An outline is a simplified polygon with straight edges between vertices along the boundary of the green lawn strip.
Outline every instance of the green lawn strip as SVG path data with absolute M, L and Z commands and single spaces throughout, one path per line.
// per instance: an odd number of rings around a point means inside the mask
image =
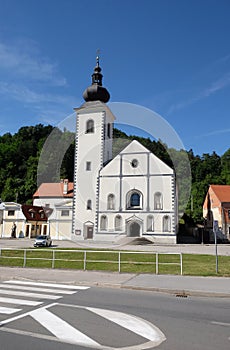
M 219 256 L 218 259 L 218 274 L 216 274 L 216 257 L 211 255 L 203 255 L 187 254 L 183 254 L 183 274 L 185 275 L 204 276 L 216 276 L 214 275 L 230 277 L 230 257 L 228 256 Z
M 118 267 L 119 251 L 113 251 L 99 250 L 94 249 L 90 250 L 80 249 L 58 249 L 36 248 L 36 249 L 1 250 L 0 261 L 0 266 L 23 266 L 24 262 L 24 255 L 26 250 L 26 267 L 48 268 L 69 269 L 73 269 L 84 270 L 84 257 L 86 253 L 87 262 L 85 266 L 87 270 L 118 271 Z M 230 277 L 230 256 L 218 256 L 218 274 L 216 274 L 216 257 L 211 255 L 183 254 L 183 274 L 197 276 L 223 276 Z M 137 252 L 120 251 L 120 263 L 121 272 L 139 273 L 156 273 L 156 253 L 152 252 L 141 253 Z M 170 254 L 158 253 L 158 274 L 180 274 L 180 254 Z M 52 260 L 54 256 L 55 261 Z

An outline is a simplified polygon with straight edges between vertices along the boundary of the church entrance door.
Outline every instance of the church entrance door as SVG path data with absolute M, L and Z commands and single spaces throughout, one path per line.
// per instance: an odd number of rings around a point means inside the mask
M 92 239 L 93 237 L 93 226 L 87 226 L 87 239 Z
M 130 225 L 129 236 L 132 237 L 139 237 L 140 235 L 140 231 L 141 227 L 140 227 L 139 223 L 135 222 L 132 222 Z

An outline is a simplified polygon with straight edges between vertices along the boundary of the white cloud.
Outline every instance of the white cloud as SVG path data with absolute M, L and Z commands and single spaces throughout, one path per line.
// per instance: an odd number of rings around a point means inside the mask
M 218 131 L 218 129 L 201 135 L 199 137 L 211 136 L 223 134 L 230 133 L 230 128 L 226 129 L 219 129 Z
M 13 45 L 7 45 L 0 41 L 0 68 L 4 73 L 4 75 L 13 76 L 17 79 L 18 78 L 22 78 L 28 81 L 44 81 L 53 85 L 58 86 L 62 86 L 66 85 L 66 79 L 58 73 L 58 67 L 57 63 L 52 63 L 46 58 L 42 57 L 38 50 L 34 50 L 34 45 L 29 41 L 22 41 L 24 42 L 19 42 Z
M 210 96 L 230 85 L 230 73 L 228 72 L 225 74 L 220 78 L 213 82 L 206 88 L 198 92 L 193 96 L 190 98 L 178 103 L 174 104 L 171 105 L 168 112 L 169 114 L 175 111 L 175 110 L 179 110 L 184 108 L 192 104 L 209 97 Z
M 13 84 L 2 82 L 0 82 L 0 94 L 7 95 L 10 99 L 14 98 L 13 99 L 21 102 L 30 104 L 39 103 L 49 103 L 64 104 L 68 104 L 71 102 L 75 101 L 74 97 L 54 94 L 44 93 L 39 93 L 34 91 L 30 89 L 24 85 Z

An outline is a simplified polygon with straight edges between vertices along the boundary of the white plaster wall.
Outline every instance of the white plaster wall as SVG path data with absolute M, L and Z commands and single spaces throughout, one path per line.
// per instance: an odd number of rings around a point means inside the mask
M 55 206 L 56 205 L 61 202 L 66 203 L 68 203 L 70 200 L 70 198 L 59 197 L 57 198 L 46 197 L 46 198 L 41 197 L 39 198 L 35 198 L 33 201 L 33 205 L 36 206 L 40 206 L 45 207 L 48 203 L 50 208 L 54 208 Z

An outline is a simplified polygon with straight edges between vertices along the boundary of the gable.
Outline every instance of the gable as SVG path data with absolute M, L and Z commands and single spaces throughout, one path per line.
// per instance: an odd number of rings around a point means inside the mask
M 173 170 L 145 147 L 137 141 L 133 140 L 130 144 L 123 149 L 120 153 L 103 168 L 100 173 L 101 176 L 110 176 L 123 174 L 124 175 L 145 175 L 148 173 L 158 175 L 166 174 L 168 175 L 174 173 Z

